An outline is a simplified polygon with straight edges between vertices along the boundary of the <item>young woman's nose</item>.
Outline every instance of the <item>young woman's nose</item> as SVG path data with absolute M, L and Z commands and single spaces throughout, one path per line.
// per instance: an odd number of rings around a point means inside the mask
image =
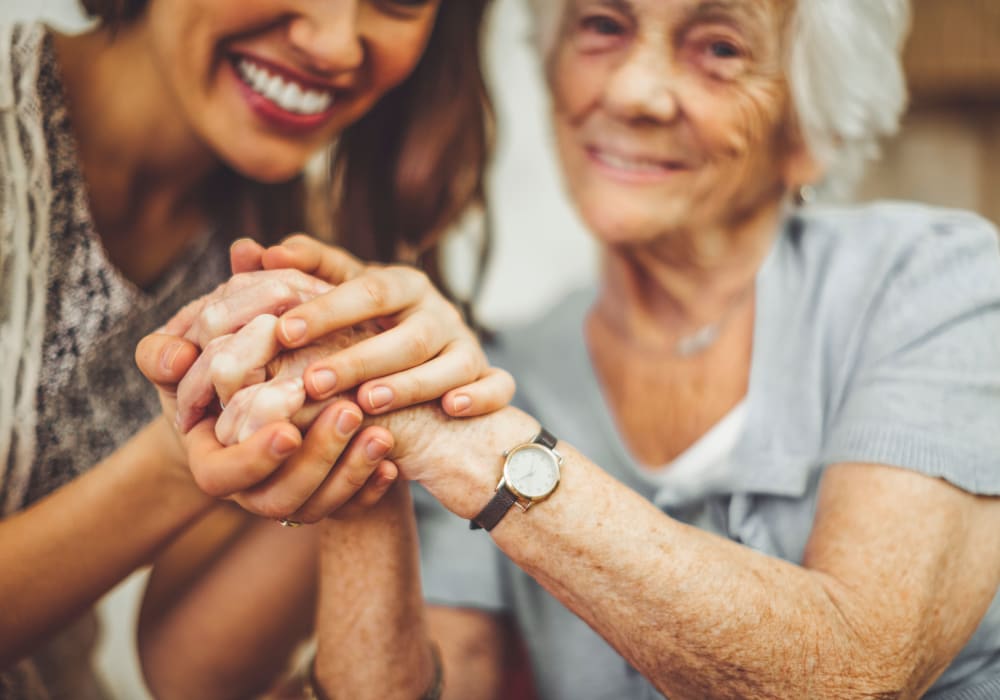
M 322 73 L 334 74 L 357 69 L 364 62 L 364 46 L 360 29 L 361 9 L 359 0 L 312 0 L 300 4 L 300 11 L 291 18 L 288 27 L 289 41 L 307 65 L 316 71 Z
M 680 106 L 677 97 L 677 71 L 672 61 L 668 50 L 661 45 L 649 45 L 641 42 L 636 44 L 610 77 L 604 93 L 605 108 L 623 119 L 668 123 L 676 119 L 680 112 Z

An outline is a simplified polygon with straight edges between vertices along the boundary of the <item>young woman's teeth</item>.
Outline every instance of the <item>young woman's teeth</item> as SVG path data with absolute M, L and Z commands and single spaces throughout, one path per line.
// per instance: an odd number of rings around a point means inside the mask
M 333 96 L 328 92 L 309 89 L 275 74 L 271 74 L 264 68 L 247 60 L 240 60 L 238 64 L 239 72 L 243 80 L 253 91 L 269 100 L 286 111 L 303 115 L 314 115 L 322 113 L 329 109 L 333 102 Z

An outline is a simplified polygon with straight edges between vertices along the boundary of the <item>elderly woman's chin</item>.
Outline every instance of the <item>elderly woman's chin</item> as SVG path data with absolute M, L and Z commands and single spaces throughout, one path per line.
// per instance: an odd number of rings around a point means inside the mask
M 622 193 L 592 192 L 571 194 L 578 212 L 593 236 L 601 243 L 609 245 L 638 244 L 654 241 L 669 236 L 673 232 L 690 228 L 697 225 L 694 214 L 691 210 L 692 198 L 665 196 L 636 197 Z

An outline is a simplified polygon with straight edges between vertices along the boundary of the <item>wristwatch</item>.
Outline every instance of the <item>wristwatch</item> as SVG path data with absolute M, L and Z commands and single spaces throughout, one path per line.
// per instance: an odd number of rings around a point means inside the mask
M 533 505 L 546 499 L 554 492 L 560 481 L 560 469 L 564 459 L 555 449 L 558 439 L 543 428 L 532 441 L 518 445 L 504 452 L 503 474 L 496 488 L 495 494 L 481 512 L 470 521 L 470 529 L 493 530 L 514 504 L 525 512 Z

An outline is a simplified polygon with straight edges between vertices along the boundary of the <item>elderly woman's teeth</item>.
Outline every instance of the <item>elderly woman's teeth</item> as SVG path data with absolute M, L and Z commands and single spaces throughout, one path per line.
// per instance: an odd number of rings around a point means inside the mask
M 239 73 L 245 84 L 255 92 L 286 111 L 304 115 L 315 115 L 327 111 L 333 103 L 332 93 L 310 89 L 278 75 L 269 73 L 266 69 L 246 59 L 241 59 L 238 64 Z
M 649 160 L 639 159 L 633 159 L 601 151 L 596 153 L 597 158 L 606 165 L 616 169 L 628 172 L 644 173 L 661 172 L 671 169 L 669 164 Z

